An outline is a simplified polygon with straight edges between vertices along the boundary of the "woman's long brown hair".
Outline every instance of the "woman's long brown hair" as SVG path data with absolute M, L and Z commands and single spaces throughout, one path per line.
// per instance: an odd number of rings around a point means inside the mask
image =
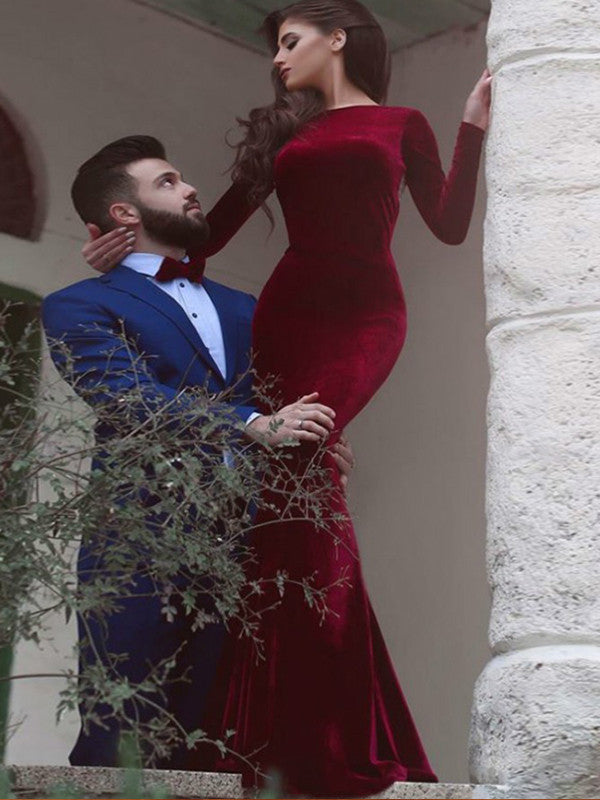
M 385 103 L 390 77 L 390 57 L 386 39 L 381 27 L 371 12 L 356 0 L 300 0 L 267 16 L 261 29 L 267 40 L 273 55 L 277 54 L 279 29 L 286 19 L 294 18 L 313 25 L 326 35 L 339 28 L 346 32 L 346 42 L 343 50 L 345 71 L 350 82 L 363 91 L 376 103 Z M 275 67 L 271 75 L 275 90 L 275 101 L 271 105 L 253 109 L 246 120 L 238 118 L 238 122 L 245 131 L 244 139 L 234 147 L 237 151 L 232 170 L 232 179 L 248 185 L 249 199 L 254 203 L 263 203 L 273 187 L 273 166 L 276 155 L 283 145 L 292 138 L 303 125 L 319 116 L 326 109 L 323 94 L 314 88 L 288 92 Z M 272 216 L 267 206 L 263 207 L 272 222 Z

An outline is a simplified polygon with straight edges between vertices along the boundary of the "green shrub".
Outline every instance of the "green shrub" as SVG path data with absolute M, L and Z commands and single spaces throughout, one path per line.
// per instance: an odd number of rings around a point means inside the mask
M 0 314 L 0 454 L 0 651 L 20 639 L 38 641 L 51 615 L 62 613 L 67 621 L 76 613 L 84 623 L 93 614 L 105 617 L 116 610 L 132 588 L 123 577 L 136 573 L 149 577 L 168 621 L 183 613 L 197 629 L 220 621 L 237 626 L 260 647 L 256 599 L 273 583 L 283 596 L 291 579 L 282 571 L 257 584 L 246 579 L 246 569 L 255 556 L 247 538 L 252 528 L 252 508 L 261 507 L 265 483 L 285 499 L 287 518 L 314 518 L 326 536 L 334 522 L 326 514 L 331 484 L 319 457 L 312 460 L 301 477 L 289 469 L 290 448 L 273 449 L 248 442 L 242 426 L 226 408 L 227 396 L 211 398 L 202 387 L 187 390 L 169 404 L 160 405 L 142 389 L 149 362 L 135 353 L 140 385 L 114 398 L 102 380 L 91 386 L 60 342 L 52 345 L 63 351 L 62 381 L 52 368 L 46 368 L 40 392 L 24 392 L 22 386 L 36 387 L 41 365 L 34 345 L 40 331 L 33 322 L 16 342 L 8 333 L 9 309 Z M 67 670 L 59 674 L 65 680 L 58 702 L 58 713 L 81 707 L 85 724 L 117 720 L 121 728 L 133 732 L 149 766 L 184 740 L 189 747 L 206 736 L 202 730 L 187 732 L 156 702 L 165 686 L 174 678 L 178 655 L 176 651 L 162 663 L 151 666 L 144 680 L 135 685 L 119 676 L 117 666 L 127 653 L 110 653 L 110 663 L 83 663 L 78 676 Z M 102 559 L 102 570 L 78 584 L 74 574 L 74 555 L 84 538 Z M 313 575 L 300 582 L 311 613 L 327 614 L 327 587 L 318 585 Z M 99 448 L 91 434 L 94 424 L 114 432 L 112 438 Z M 152 721 L 140 724 L 137 711 L 153 708 Z M 84 405 L 64 381 L 83 391 L 91 405 Z M 90 470 L 91 458 L 101 459 L 101 468 Z M 123 337 L 121 345 L 134 352 L 134 345 Z

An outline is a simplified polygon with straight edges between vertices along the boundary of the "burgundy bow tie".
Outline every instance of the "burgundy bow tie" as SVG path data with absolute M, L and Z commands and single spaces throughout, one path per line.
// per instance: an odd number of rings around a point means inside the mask
M 201 283 L 203 277 L 205 266 L 205 260 L 196 256 L 186 263 L 179 261 L 170 257 L 165 257 L 159 269 L 155 275 L 155 279 L 160 282 L 164 282 L 183 277 L 194 283 Z

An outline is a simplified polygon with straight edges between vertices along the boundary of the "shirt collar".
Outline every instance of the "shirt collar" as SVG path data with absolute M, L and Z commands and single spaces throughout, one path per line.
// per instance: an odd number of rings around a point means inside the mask
M 127 267 L 140 274 L 147 276 L 153 277 L 161 266 L 163 259 L 162 255 L 150 253 L 134 252 L 126 256 L 120 263 L 123 266 Z M 187 263 L 189 260 L 188 256 L 184 256 L 183 262 Z

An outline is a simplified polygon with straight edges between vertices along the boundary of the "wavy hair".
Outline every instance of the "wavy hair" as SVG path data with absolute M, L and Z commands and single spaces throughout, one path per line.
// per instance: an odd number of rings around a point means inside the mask
M 357 0 L 299 0 L 282 9 L 272 12 L 265 19 L 260 31 L 266 38 L 273 56 L 277 53 L 279 30 L 285 20 L 294 18 L 315 26 L 325 35 L 342 28 L 346 33 L 346 42 L 343 50 L 345 71 L 350 83 L 366 93 L 376 104 L 385 102 L 390 79 L 390 57 L 385 34 L 373 14 Z M 237 151 L 232 170 L 233 181 L 248 184 L 248 195 L 251 202 L 261 204 L 272 222 L 272 214 L 264 202 L 272 188 L 274 159 L 281 147 L 295 135 L 298 129 L 325 111 L 325 101 L 321 91 L 309 88 L 288 92 L 275 66 L 272 71 L 272 80 L 275 90 L 275 101 L 268 106 L 252 109 L 247 120 L 238 118 L 238 122 L 245 132 L 244 138 L 235 147 Z

